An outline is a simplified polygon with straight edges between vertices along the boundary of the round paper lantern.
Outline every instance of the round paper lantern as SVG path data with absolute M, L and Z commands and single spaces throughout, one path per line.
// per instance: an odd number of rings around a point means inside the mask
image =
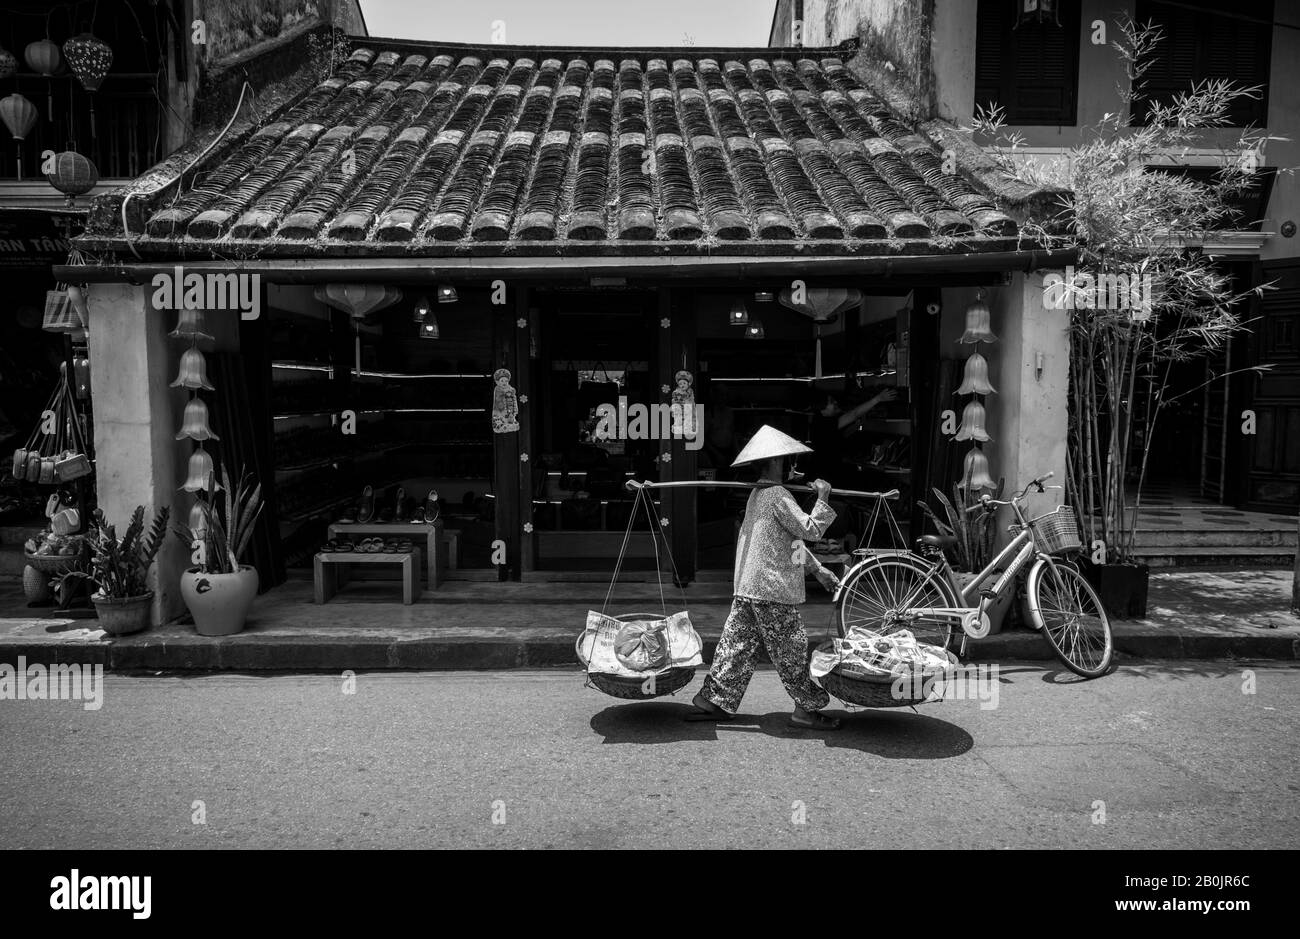
M 35 41 L 27 45 L 24 53 L 24 57 L 29 67 L 37 73 L 47 77 L 56 74 L 62 62 L 62 56 L 58 46 L 48 38 Z
M 0 117 L 16 141 L 21 141 L 36 123 L 37 117 L 36 107 L 25 97 L 17 93 L 11 94 L 0 100 Z
M 55 155 L 53 171 L 46 174 L 47 179 L 54 188 L 67 196 L 67 205 L 74 205 L 75 197 L 92 190 L 99 180 L 97 169 L 89 159 L 74 151 L 65 151 Z
M 0 79 L 8 78 L 16 72 L 17 68 L 17 60 L 15 56 L 0 46 Z
M 71 69 L 86 90 L 92 92 L 98 89 L 111 68 L 113 57 L 112 51 L 108 44 L 89 33 L 83 33 L 67 40 L 63 46 L 63 52 Z

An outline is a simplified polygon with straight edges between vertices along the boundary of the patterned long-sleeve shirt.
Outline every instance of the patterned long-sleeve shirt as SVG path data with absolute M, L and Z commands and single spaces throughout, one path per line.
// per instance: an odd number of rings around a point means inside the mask
M 837 515 L 826 503 L 819 500 L 810 515 L 802 511 L 789 491 L 777 484 L 752 491 L 748 500 L 736 550 L 733 594 L 737 597 L 796 605 L 805 602 L 805 573 L 817 574 L 825 570 L 802 542 L 819 539 Z

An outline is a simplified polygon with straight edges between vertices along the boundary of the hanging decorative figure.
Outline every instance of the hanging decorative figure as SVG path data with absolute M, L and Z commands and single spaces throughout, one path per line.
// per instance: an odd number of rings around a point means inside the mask
M 736 550 L 732 607 L 723 629 L 709 674 L 685 719 L 697 721 L 726 721 L 734 718 L 754 671 L 760 651 L 765 647 L 789 696 L 796 703 L 789 724 L 794 729 L 838 730 L 841 721 L 818 713 L 829 705 L 830 695 L 812 681 L 808 665 L 807 636 L 798 608 L 805 600 L 804 579 L 811 572 L 825 589 L 833 591 L 838 583 L 836 576 L 819 563 L 803 542 L 820 539 L 837 515 L 827 502 L 832 485 L 820 478 L 811 484 L 818 497 L 810 515 L 803 512 L 784 484 L 787 458 L 813 451 L 808 447 L 772 427 L 763 426 L 742 450 L 731 466 L 757 465 L 761 468 L 760 485 L 749 496 Z
M 494 433 L 504 433 L 515 432 L 520 429 L 518 421 L 518 396 L 511 384 L 511 374 L 508 369 L 500 368 L 495 371 L 493 375 L 495 386 L 493 390 L 492 427 Z
M 675 376 L 676 386 L 671 394 L 672 432 L 683 439 L 694 440 L 697 434 L 693 380 L 692 373 L 684 369 L 678 371 Z

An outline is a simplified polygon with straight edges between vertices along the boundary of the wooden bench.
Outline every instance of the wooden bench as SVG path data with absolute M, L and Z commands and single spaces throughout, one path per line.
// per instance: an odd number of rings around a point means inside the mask
M 417 570 L 420 558 L 419 548 L 406 552 L 321 552 L 314 556 L 314 599 L 317 604 L 325 604 L 337 593 L 340 586 L 347 583 L 350 564 L 401 564 L 403 602 L 406 606 L 413 604 L 416 592 Z
M 328 538 L 355 543 L 366 537 L 377 536 L 387 539 L 401 537 L 412 538 L 418 545 L 421 539 L 425 541 L 424 554 L 427 563 L 426 582 L 429 589 L 435 589 L 441 585 L 444 570 L 456 568 L 456 551 L 454 538 L 450 551 L 444 551 L 444 535 L 460 533 L 444 532 L 441 519 L 431 523 L 332 523 L 328 529 Z

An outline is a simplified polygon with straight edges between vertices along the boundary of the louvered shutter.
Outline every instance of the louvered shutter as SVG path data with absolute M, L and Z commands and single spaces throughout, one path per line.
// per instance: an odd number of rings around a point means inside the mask
M 980 0 L 977 17 L 975 103 L 986 106 L 991 100 L 1002 106 L 1009 125 L 1071 125 L 1075 123 L 1079 29 L 1079 0 L 1064 0 L 1060 5 L 1059 24 L 1028 22 L 1015 29 L 1016 5 L 1012 0 Z

